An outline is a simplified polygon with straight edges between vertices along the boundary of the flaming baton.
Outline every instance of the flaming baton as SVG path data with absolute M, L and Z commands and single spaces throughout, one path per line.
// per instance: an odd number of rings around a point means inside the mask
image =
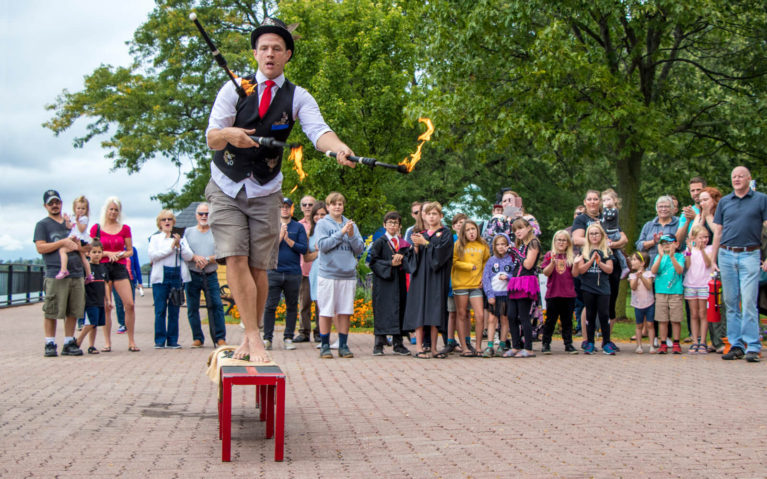
M 434 127 L 430 119 L 421 117 L 418 121 L 425 124 L 428 129 L 418 137 L 419 144 L 415 152 L 401 162 L 398 165 L 406 170 L 407 173 L 411 172 L 415 166 L 421 159 L 421 151 L 422 147 L 426 141 L 430 141 L 431 136 L 434 131 Z
M 196 13 L 190 13 L 189 18 L 195 25 L 210 49 L 213 56 L 219 66 L 223 68 L 235 86 L 236 91 L 240 98 L 245 98 L 247 95 L 244 89 L 236 82 L 234 74 L 229 69 L 225 59 L 212 41 L 203 27 L 197 19 Z

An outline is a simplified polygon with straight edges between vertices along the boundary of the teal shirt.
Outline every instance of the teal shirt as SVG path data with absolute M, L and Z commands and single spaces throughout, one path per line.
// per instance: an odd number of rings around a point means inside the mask
M 683 294 L 684 290 L 683 283 L 683 274 L 678 274 L 674 268 L 671 259 L 668 255 L 663 255 L 662 260 L 660 255 L 656 256 L 655 262 L 661 261 L 655 280 L 655 292 L 662 294 Z M 684 255 L 681 253 L 674 253 L 675 258 L 680 265 L 684 268 Z

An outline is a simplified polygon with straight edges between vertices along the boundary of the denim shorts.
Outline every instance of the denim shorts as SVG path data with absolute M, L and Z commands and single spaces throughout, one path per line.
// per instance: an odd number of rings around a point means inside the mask
M 105 326 L 105 308 L 102 306 L 90 306 L 85 308 L 85 317 L 86 319 L 84 324 L 96 326 Z
M 483 297 L 483 290 L 480 288 L 473 289 L 453 289 L 453 296 L 463 296 L 467 295 L 471 298 L 478 297 Z
M 655 315 L 655 303 L 646 308 L 635 308 L 635 319 L 636 325 L 640 325 L 644 322 L 653 323 Z

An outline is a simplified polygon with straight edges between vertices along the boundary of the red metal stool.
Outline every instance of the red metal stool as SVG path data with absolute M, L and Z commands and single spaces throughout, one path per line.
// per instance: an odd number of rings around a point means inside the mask
M 256 405 L 260 410 L 260 421 L 266 421 L 266 438 L 269 439 L 275 436 L 275 461 L 282 461 L 284 452 L 284 429 L 285 375 L 277 365 L 268 366 L 222 366 L 220 373 L 221 379 L 220 384 L 221 390 L 219 396 L 219 435 L 222 442 L 222 462 L 229 462 L 231 458 L 231 429 L 232 385 L 256 385 Z

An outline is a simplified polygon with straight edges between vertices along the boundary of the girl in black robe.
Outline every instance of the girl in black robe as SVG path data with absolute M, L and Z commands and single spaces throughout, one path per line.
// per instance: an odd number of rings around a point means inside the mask
M 442 225 L 442 209 L 438 202 L 423 204 L 423 213 L 426 230 L 411 235 L 413 247 L 405 259 L 405 268 L 411 275 L 403 330 L 416 332 L 417 358 L 428 358 L 432 356 L 424 350 L 424 326 L 431 326 L 431 346 L 435 352 L 438 332 L 446 330 L 447 316 L 447 301 L 453 253 L 453 238 L 449 229 Z M 432 355 L 441 359 L 447 357 L 443 351 Z

